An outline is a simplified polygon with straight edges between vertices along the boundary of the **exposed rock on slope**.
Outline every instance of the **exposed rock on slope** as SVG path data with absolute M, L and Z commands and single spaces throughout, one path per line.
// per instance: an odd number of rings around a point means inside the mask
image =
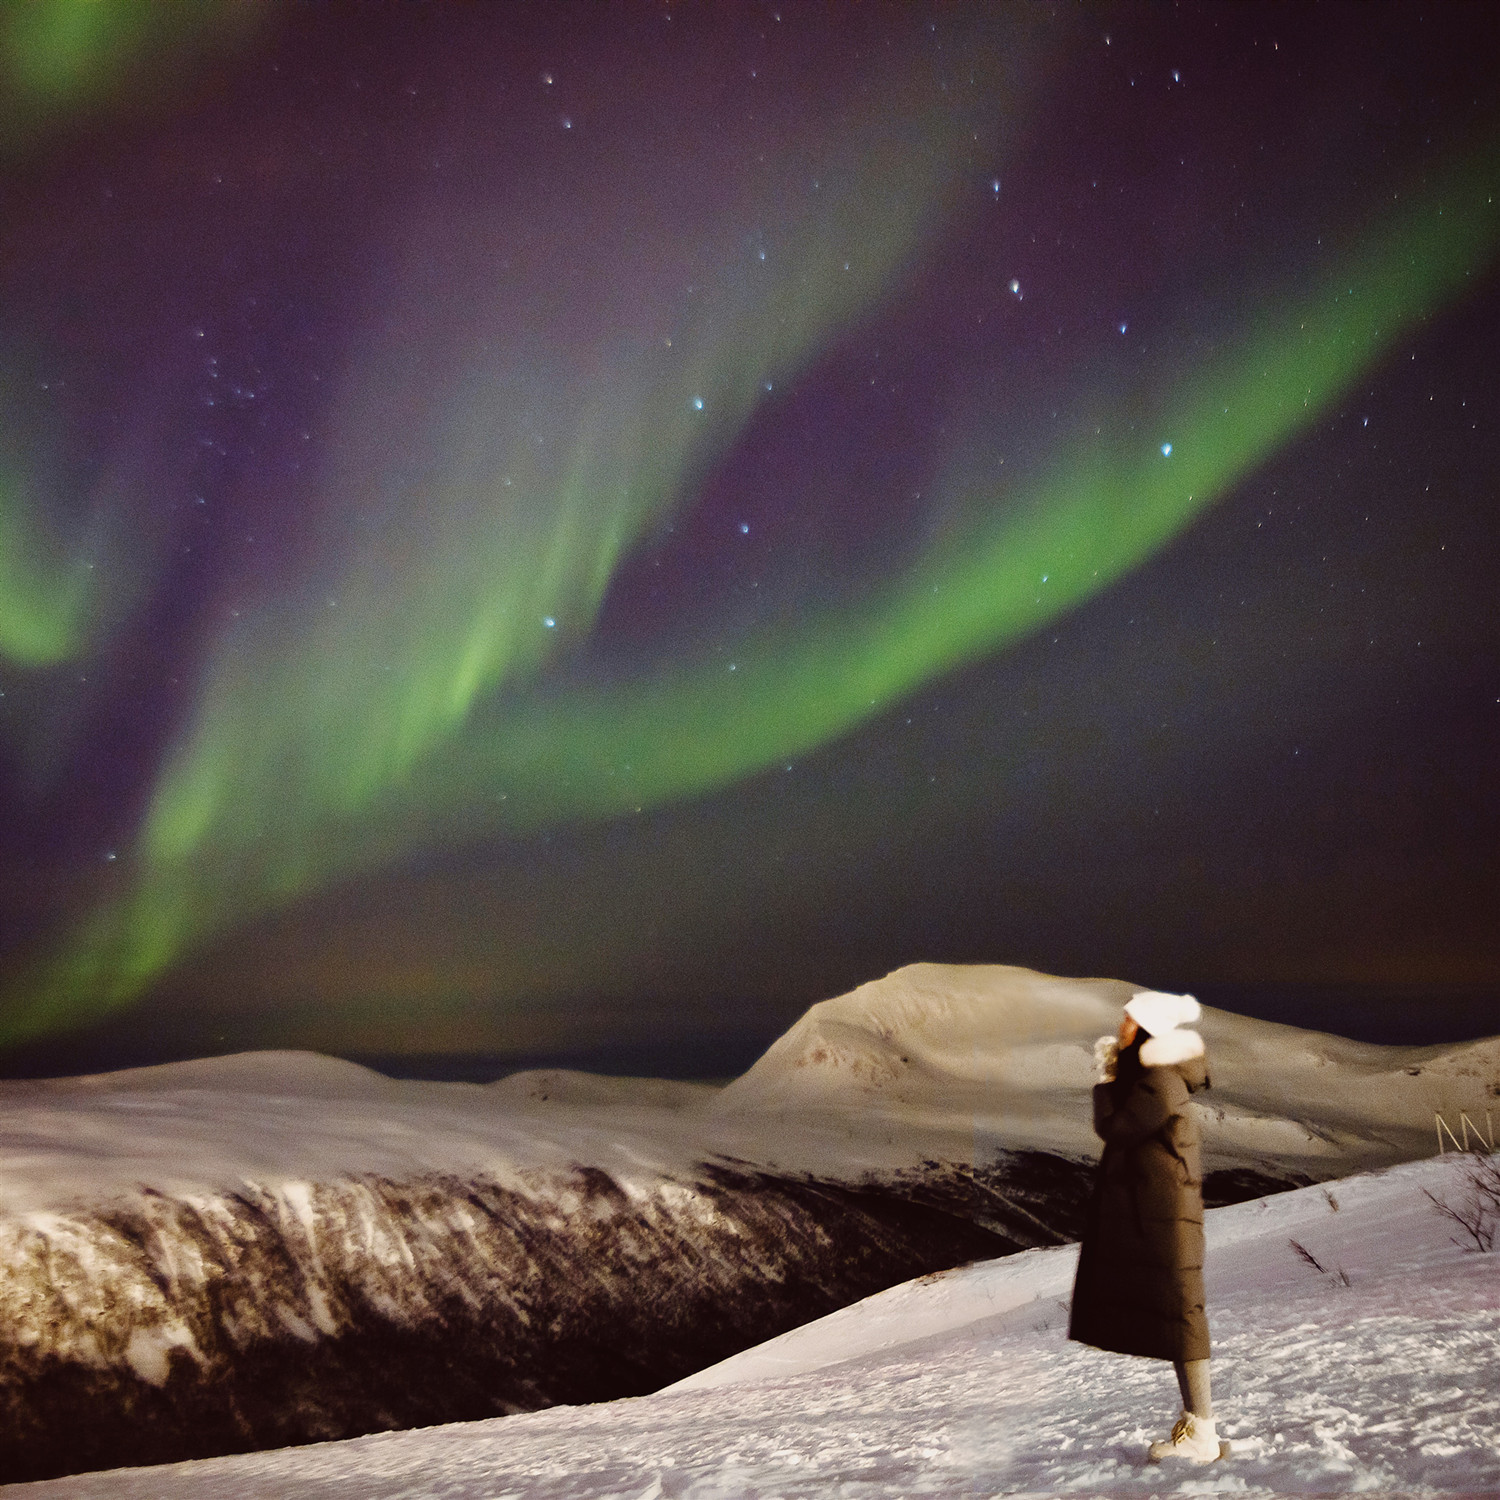
M 338 1180 L 169 1197 L 144 1189 L 89 1211 L 26 1214 L 0 1223 L 0 1324 L 12 1333 L 0 1358 L 0 1476 L 6 1481 L 262 1448 L 640 1393 L 919 1271 L 1014 1249 L 1008 1241 L 952 1215 L 908 1205 L 889 1195 L 778 1180 L 716 1167 L 697 1180 L 623 1181 L 586 1166 L 509 1187 L 481 1177 Z

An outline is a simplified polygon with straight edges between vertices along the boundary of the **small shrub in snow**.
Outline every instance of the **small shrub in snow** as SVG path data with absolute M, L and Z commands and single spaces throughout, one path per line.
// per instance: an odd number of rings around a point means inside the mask
M 1464 1168 L 1465 1189 L 1463 1199 L 1456 1205 L 1437 1197 L 1429 1190 L 1422 1189 L 1439 1213 L 1464 1230 L 1467 1240 L 1455 1237 L 1452 1242 L 1466 1249 L 1488 1252 L 1494 1248 L 1497 1230 L 1500 1226 L 1500 1155 L 1476 1153 Z
M 1293 1237 L 1288 1242 L 1299 1258 L 1318 1272 L 1332 1277 L 1342 1286 L 1350 1286 L 1351 1282 L 1348 1273 L 1341 1267 L 1331 1267 L 1323 1265 L 1306 1246 Z

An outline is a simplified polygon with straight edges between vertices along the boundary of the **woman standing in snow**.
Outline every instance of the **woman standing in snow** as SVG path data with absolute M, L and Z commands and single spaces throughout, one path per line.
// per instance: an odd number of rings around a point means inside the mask
M 1069 1337 L 1101 1349 L 1173 1361 L 1184 1407 L 1168 1439 L 1151 1444 L 1150 1458 L 1180 1457 L 1207 1463 L 1221 1456 L 1208 1380 L 1210 1349 L 1203 1285 L 1204 1245 L 1200 1130 L 1187 1108 L 1190 1094 L 1208 1086 L 1203 1041 L 1196 1031 L 1180 1029 L 1198 1020 L 1202 1010 L 1193 997 L 1143 991 L 1128 1002 L 1117 1038 L 1101 1038 L 1095 1049 L 1101 1080 L 1093 1090 L 1094 1129 L 1105 1143 L 1081 1248 L 1072 1303 Z

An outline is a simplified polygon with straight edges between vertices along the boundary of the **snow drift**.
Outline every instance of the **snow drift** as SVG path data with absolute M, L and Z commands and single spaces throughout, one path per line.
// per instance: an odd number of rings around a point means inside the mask
M 814 1009 L 727 1089 L 556 1072 L 519 1074 L 490 1086 L 397 1082 L 344 1062 L 302 1054 L 254 1054 L 87 1078 L 0 1085 L 0 1452 L 8 1480 L 222 1453 L 644 1393 L 881 1288 L 965 1261 L 1063 1242 L 1077 1229 L 1094 1149 L 1086 1130 L 1091 1047 L 1133 989 L 1117 981 L 1062 981 L 1021 969 L 915 966 Z M 1211 1200 L 1224 1201 L 1430 1152 L 1434 1110 L 1481 1112 L 1500 1071 L 1500 1039 L 1453 1048 L 1382 1049 L 1207 1011 L 1203 1022 L 1215 1082 L 1204 1117 Z

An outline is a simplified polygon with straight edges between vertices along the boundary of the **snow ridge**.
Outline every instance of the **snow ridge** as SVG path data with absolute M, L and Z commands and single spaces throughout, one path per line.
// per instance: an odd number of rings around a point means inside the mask
M 1066 1302 L 1076 1248 L 1038 1249 L 911 1282 L 778 1339 L 774 1365 L 757 1349 L 688 1384 L 644 1398 L 149 1470 L 123 1470 L 15 1490 L 17 1500 L 428 1500 L 739 1500 L 752 1495 L 791 1500 L 924 1500 L 928 1497 L 1228 1495 L 1253 1500 L 1293 1494 L 1465 1497 L 1500 1494 L 1500 1311 L 1496 1256 L 1462 1249 L 1426 1194 L 1452 1200 L 1474 1160 L 1448 1156 L 1209 1212 L 1207 1262 L 1216 1405 L 1231 1457 L 1206 1469 L 1145 1463 L 1146 1442 L 1163 1434 L 1176 1411 L 1176 1388 L 1163 1362 L 1105 1354 L 1065 1341 Z M 1295 1252 L 1293 1241 L 1312 1252 L 1322 1271 Z
M 892 1117 L 1008 1149 L 1045 1150 L 1091 1159 L 1097 1154 L 1088 1099 L 1095 1039 L 1116 1029 L 1123 1005 L 1141 987 L 1110 979 L 1065 979 L 1014 966 L 914 964 L 814 1006 L 706 1108 L 724 1122 L 776 1112 L 801 1119 L 835 1116 Z M 1204 1008 L 1197 1028 L 1206 1043 L 1213 1088 L 1193 1102 L 1203 1124 L 1206 1165 L 1223 1170 L 1275 1163 L 1280 1170 L 1315 1180 L 1410 1159 L 1433 1150 L 1435 1113 L 1500 1111 L 1500 1038 L 1434 1047 L 1385 1047 Z
M 242 1184 L 237 1191 L 173 1196 L 146 1189 L 85 1212 L 36 1211 L 0 1221 L 0 1324 L 9 1332 L 0 1365 L 5 1477 L 12 1480 L 301 1443 L 643 1393 L 778 1330 L 791 1327 L 918 1272 L 1035 1242 L 999 1233 L 1000 1204 L 982 1225 L 964 1216 L 960 1200 L 941 1207 L 937 1178 L 923 1181 L 924 1203 L 877 1190 L 777 1178 L 746 1168 L 706 1167 L 698 1177 L 619 1178 L 580 1164 L 567 1173 L 532 1173 L 520 1189 L 477 1176 Z
M 1088 1130 L 1092 1042 L 1136 987 L 1113 980 L 1065 980 L 1005 966 L 915 965 L 813 1009 L 728 1088 L 545 1071 L 479 1085 L 397 1082 L 351 1064 L 300 1053 L 253 1054 L 70 1080 L 0 1083 L 0 1447 L 7 1478 L 228 1452 L 643 1393 L 893 1283 L 969 1259 L 1055 1245 L 1077 1234 L 1097 1147 Z M 1432 1151 L 1434 1109 L 1481 1115 L 1500 1079 L 1500 1038 L 1450 1048 L 1382 1049 L 1206 1010 L 1202 1022 L 1215 1084 L 1203 1103 L 1208 1202 L 1222 1204 Z

